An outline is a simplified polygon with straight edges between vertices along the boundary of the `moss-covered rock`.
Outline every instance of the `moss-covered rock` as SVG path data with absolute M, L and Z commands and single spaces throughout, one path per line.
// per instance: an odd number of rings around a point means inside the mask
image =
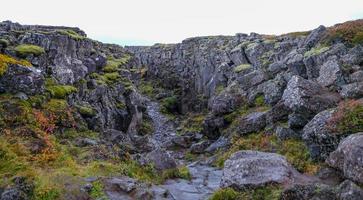
M 51 86 L 47 86 L 46 89 L 51 95 L 54 98 L 63 99 L 67 97 L 69 95 L 78 91 L 77 88 L 74 87 L 69 85 L 55 85 Z
M 39 46 L 27 44 L 22 44 L 20 45 L 19 45 L 14 49 L 18 56 L 25 57 L 29 55 L 39 56 L 45 53 L 45 49 Z

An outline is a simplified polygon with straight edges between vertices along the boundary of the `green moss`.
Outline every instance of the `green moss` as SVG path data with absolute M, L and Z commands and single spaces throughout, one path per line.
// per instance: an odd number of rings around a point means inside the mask
M 69 95 L 78 91 L 77 88 L 74 87 L 69 85 L 56 85 L 52 86 L 47 86 L 46 89 L 51 95 L 53 98 L 62 99 L 66 98 Z
M 250 64 L 242 64 L 234 68 L 234 72 L 239 73 L 246 70 L 251 68 L 253 66 Z
M 127 107 L 125 103 L 123 102 L 118 102 L 116 105 L 116 107 L 119 109 L 123 109 L 121 110 L 127 109 Z
M 151 82 L 146 82 L 145 81 L 141 82 L 141 83 L 138 88 L 139 88 L 139 91 L 143 94 L 147 95 L 147 96 L 151 97 L 155 96 L 155 93 L 153 85 Z
M 103 184 L 99 181 L 96 181 L 92 183 L 92 189 L 90 193 L 90 196 L 94 199 L 99 199 L 106 198 L 106 196 L 103 190 L 104 188 Z
M 154 129 L 151 119 L 145 118 L 142 121 L 142 122 L 138 128 L 138 131 L 140 135 L 145 135 L 150 134 L 154 132 Z
M 228 123 L 231 123 L 235 121 L 235 119 L 236 119 L 240 116 L 241 116 L 245 115 L 248 111 L 249 107 L 245 105 L 243 106 L 242 106 L 238 108 L 234 111 L 233 112 L 223 116 L 224 120 Z
M 265 104 L 265 100 L 263 95 L 260 95 L 255 98 L 255 103 L 254 101 L 255 106 L 264 106 Z
M 71 38 L 75 40 L 82 40 L 86 38 L 86 37 L 83 36 L 79 34 L 73 30 L 67 29 L 63 29 L 65 30 L 57 30 L 57 32 L 63 35 L 69 36 Z
M 83 116 L 88 117 L 92 117 L 96 115 L 97 114 L 96 112 L 93 108 L 86 106 L 79 106 L 78 108 L 78 112 Z
M 236 200 L 238 199 L 240 194 L 238 192 L 231 188 L 222 188 L 224 189 L 220 189 L 213 193 L 213 195 L 208 199 L 211 200 Z
M 7 71 L 9 63 L 10 64 L 18 64 L 24 66 L 33 66 L 28 61 L 24 60 L 18 60 L 10 56 L 4 54 L 0 54 L 0 77 Z
M 223 85 L 218 85 L 215 90 L 215 94 L 218 95 L 225 89 L 225 86 Z
M 191 175 L 188 168 L 184 166 L 181 167 L 172 169 L 164 170 L 162 173 L 161 178 L 161 182 L 165 181 L 163 180 L 178 178 L 189 180 L 191 179 Z
M 11 44 L 10 43 L 8 40 L 4 39 L 0 39 L 0 44 L 1 46 L 6 48 L 7 47 Z
M 315 47 L 306 52 L 305 51 L 304 57 L 308 57 L 315 56 L 319 55 L 329 50 L 331 48 L 324 46 L 317 46 L 319 47 Z
M 161 112 L 166 113 L 175 113 L 177 110 L 178 102 L 178 98 L 175 96 L 170 96 L 172 97 L 167 97 L 163 99 L 162 99 L 161 103 L 162 109 L 161 107 Z
M 18 56 L 25 57 L 29 55 L 39 56 L 45 53 L 45 52 L 44 48 L 34 45 L 27 44 L 23 44 L 19 45 L 14 49 Z

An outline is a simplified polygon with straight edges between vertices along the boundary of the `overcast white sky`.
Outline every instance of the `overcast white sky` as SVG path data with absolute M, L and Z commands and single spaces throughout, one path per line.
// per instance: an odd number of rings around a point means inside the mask
M 255 32 L 269 34 L 278 34 L 295 31 L 311 30 L 321 24 L 327 26 L 353 19 L 363 18 L 363 0 L 230 0 L 61 0 L 57 1 L 49 0 L 3 0 L 1 4 L 0 21 L 9 20 L 25 24 L 36 24 L 55 25 L 76 26 L 86 31 L 89 37 L 105 42 L 117 43 L 123 45 L 149 45 L 155 43 L 175 43 L 189 37 L 211 35 L 233 35 L 237 33 L 246 33 Z

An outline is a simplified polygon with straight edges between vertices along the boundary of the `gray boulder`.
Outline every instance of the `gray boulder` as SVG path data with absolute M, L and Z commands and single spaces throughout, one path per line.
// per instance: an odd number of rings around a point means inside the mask
M 141 183 L 134 179 L 124 176 L 122 177 L 115 177 L 104 180 L 104 190 L 109 199 L 115 199 L 130 200 L 137 199 L 150 200 L 154 197 L 153 193 L 151 189 L 147 184 Z
M 317 79 L 318 83 L 325 87 L 326 87 L 337 84 L 337 85 L 341 85 L 344 82 L 341 69 L 336 56 L 334 56 L 321 66 L 319 74 L 319 76 Z
M 352 181 L 346 180 L 338 186 L 337 191 L 338 189 L 338 196 L 340 200 L 359 200 L 363 199 L 363 190 L 358 186 L 354 183 Z
M 192 145 L 190 148 L 191 153 L 198 154 L 203 153 L 208 147 L 211 143 L 209 140 L 206 140 L 199 142 Z
M 239 120 L 238 129 L 238 133 L 242 135 L 245 134 L 256 132 L 262 130 L 266 125 L 266 112 L 254 112 Z
M 323 37 L 326 30 L 326 27 L 325 27 L 321 25 L 322 26 L 320 26 L 312 31 L 311 32 L 306 38 L 302 44 L 301 47 L 310 48 L 316 45 L 322 37 Z
M 296 112 L 303 113 L 316 113 L 331 107 L 334 107 L 339 100 L 340 100 L 339 95 L 330 92 L 315 82 L 301 78 L 303 77 L 293 76 L 288 83 L 283 95 L 282 99 L 287 107 Z
M 335 151 L 331 153 L 326 161 L 330 166 L 342 171 L 345 177 L 363 184 L 363 133 L 356 133 L 342 140 L 338 147 Z
M 279 125 L 276 129 L 275 133 L 278 139 L 279 138 L 280 140 L 295 139 L 300 137 L 300 135 L 298 133 L 293 130 L 292 129 L 280 126 Z
M 160 148 L 158 148 L 147 154 L 146 155 L 145 157 L 141 158 L 141 164 L 145 165 L 146 164 L 150 164 L 154 166 L 155 168 L 156 169 L 161 171 L 163 170 L 176 168 L 177 166 L 176 162 L 172 156 L 166 151 Z
M 340 93 L 344 98 L 358 98 L 363 97 L 363 82 L 354 82 L 356 83 L 346 84 L 348 85 L 343 85 L 341 90 Z
M 263 186 L 267 184 L 280 183 L 278 184 L 290 182 L 293 177 L 293 170 L 287 161 L 283 156 L 273 153 L 269 153 L 254 151 L 240 151 L 233 154 L 225 163 L 221 183 L 221 187 L 232 187 L 238 189 L 243 189 L 251 187 L 258 187 Z
M 303 139 L 309 147 L 311 158 L 318 160 L 325 160 L 329 155 L 337 147 L 339 142 L 339 138 L 328 126 L 329 121 L 331 118 L 335 110 L 334 109 L 330 109 L 321 112 L 316 115 L 311 121 L 307 123 L 303 129 Z
M 39 69 L 37 69 L 33 67 L 27 67 L 19 65 L 9 65 L 8 69 L 4 75 L 0 77 L 0 90 L 3 90 L 5 92 L 15 93 L 22 92 L 28 95 L 31 95 L 40 94 L 44 92 L 44 77 Z

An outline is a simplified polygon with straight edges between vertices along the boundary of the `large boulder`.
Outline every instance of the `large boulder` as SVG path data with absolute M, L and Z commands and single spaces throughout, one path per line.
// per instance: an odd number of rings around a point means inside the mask
M 340 93 L 344 98 L 358 98 L 363 97 L 363 82 L 354 82 L 356 83 L 346 84 L 348 85 L 343 85 L 341 90 Z
M 155 199 L 152 197 L 154 197 L 153 193 L 151 189 L 147 184 L 141 183 L 134 179 L 124 176 L 122 177 L 115 177 L 104 180 L 104 190 L 109 199 L 119 199 L 128 200 L 139 199 L 148 200 Z
M 363 199 L 363 190 L 358 186 L 352 182 L 348 180 L 346 180 L 336 187 L 318 183 L 310 184 L 298 184 L 290 186 L 283 191 L 280 198 L 282 200 L 312 200 L 310 199 L 319 200 L 359 200 Z
M 301 47 L 310 48 L 316 45 L 322 37 L 323 37 L 326 30 L 326 27 L 325 27 L 321 25 L 322 26 L 320 26 L 312 31 L 311 32 L 306 38 L 302 44 L 300 45 Z
M 296 112 L 303 113 L 316 113 L 331 107 L 334 107 L 340 99 L 339 95 L 330 92 L 326 89 L 321 86 L 317 83 L 310 80 L 306 80 L 299 76 L 293 76 L 288 83 L 282 98 L 286 106 L 292 110 Z
M 311 157 L 316 160 L 325 160 L 329 156 L 330 152 L 334 151 L 338 144 L 339 140 L 338 134 L 334 133 L 330 127 L 329 129 L 329 121 L 332 117 L 332 116 L 336 109 L 329 109 L 319 113 L 309 122 L 305 126 L 303 130 L 303 139 L 309 147 Z
M 28 95 L 40 94 L 44 92 L 44 77 L 39 69 L 33 67 L 29 67 L 18 65 L 9 65 L 8 69 L 4 75 L 0 77 L 0 91 L 14 93 L 22 92 Z
M 176 161 L 174 159 L 168 152 L 163 149 L 159 148 L 158 148 L 147 154 L 142 158 L 140 160 L 141 164 L 145 165 L 146 164 L 150 164 L 155 167 L 155 169 L 162 171 L 163 170 L 172 169 L 177 167 Z
M 238 133 L 242 134 L 247 134 L 259 131 L 263 129 L 266 125 L 266 112 L 256 112 L 249 114 L 241 119 L 239 120 L 238 129 Z
M 363 132 L 357 133 L 349 136 L 343 140 L 341 142 L 338 147 L 335 151 L 331 153 L 326 161 L 330 166 L 341 170 L 346 178 L 356 181 L 363 184 Z
M 318 80 L 317 78 L 318 83 L 325 87 L 327 87 L 333 85 L 340 85 L 344 82 L 342 69 L 341 71 L 340 66 L 338 60 L 336 56 L 334 56 L 331 58 L 325 63 L 320 67 L 320 70 Z
M 278 184 L 290 182 L 293 177 L 293 168 L 289 164 L 286 159 L 282 156 L 274 153 L 269 153 L 247 150 L 249 151 L 240 151 L 233 154 L 225 163 L 221 183 L 221 187 L 232 187 L 238 189 L 244 189 L 250 187 L 258 187 L 263 186 L 267 184 L 280 183 Z

